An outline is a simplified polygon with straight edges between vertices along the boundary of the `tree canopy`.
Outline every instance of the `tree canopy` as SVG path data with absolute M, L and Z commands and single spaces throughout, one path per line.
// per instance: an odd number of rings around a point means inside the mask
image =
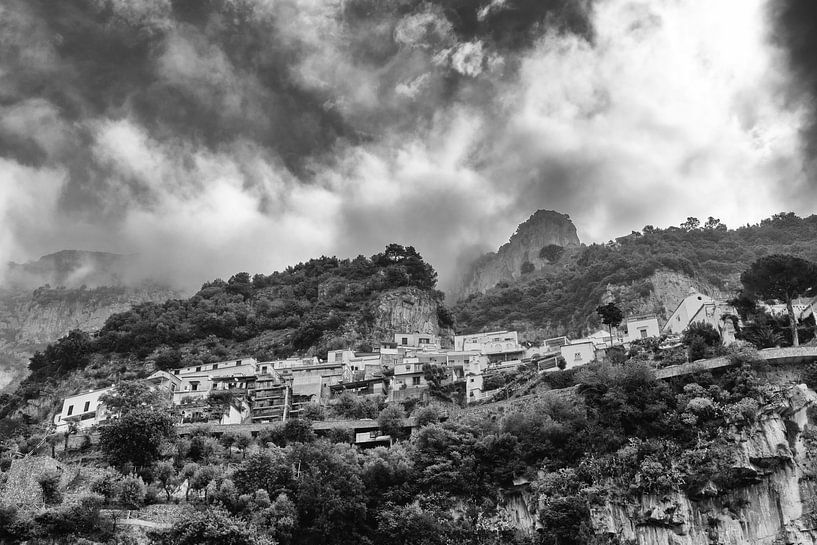
M 814 295 L 817 285 L 817 264 L 796 256 L 780 254 L 774 254 L 762 258 L 752 263 L 748 269 L 741 274 L 740 279 L 743 286 L 743 292 L 746 296 L 766 301 L 775 300 L 786 303 L 792 334 L 792 339 L 795 346 L 799 345 L 799 337 L 797 331 L 797 319 L 792 308 L 792 300 L 798 297 Z

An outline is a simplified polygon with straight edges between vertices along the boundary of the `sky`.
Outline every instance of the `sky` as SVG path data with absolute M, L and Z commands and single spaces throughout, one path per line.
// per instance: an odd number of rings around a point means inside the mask
M 0 263 L 25 261 L 61 249 L 98 250 L 140 255 L 133 277 L 149 275 L 189 287 L 240 271 L 268 273 L 319 255 L 371 255 L 392 242 L 413 246 L 436 267 L 445 288 L 470 259 L 501 244 L 538 208 L 569 213 L 583 242 L 602 242 L 648 225 L 678 225 L 688 217 L 715 216 L 733 228 L 785 210 L 808 216 L 814 210 L 817 139 L 817 19 L 813 0 L 273 0 L 7 0 L 0 4 Z

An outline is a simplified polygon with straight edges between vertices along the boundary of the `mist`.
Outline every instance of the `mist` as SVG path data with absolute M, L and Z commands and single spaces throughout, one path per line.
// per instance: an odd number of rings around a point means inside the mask
M 734 227 L 782 211 L 809 212 L 813 157 L 815 69 L 803 41 L 815 35 L 789 25 L 802 19 L 795 8 L 780 11 L 762 0 L 701 1 L 555 0 L 414 1 L 199 0 L 9 0 L 0 11 L 0 262 L 29 260 L 67 247 L 138 255 L 127 280 L 155 278 L 189 290 L 207 280 L 243 271 L 267 273 L 319 255 L 371 255 L 392 241 L 413 246 L 439 270 L 442 288 L 451 284 L 463 262 L 506 241 L 520 222 L 542 207 L 570 214 L 584 242 L 604 241 L 647 225 L 677 225 L 688 216 L 714 216 Z

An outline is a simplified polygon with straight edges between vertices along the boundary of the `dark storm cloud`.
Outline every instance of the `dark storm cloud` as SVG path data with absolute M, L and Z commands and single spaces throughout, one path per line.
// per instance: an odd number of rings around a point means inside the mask
M 760 0 L 712 7 L 702 0 L 641 2 L 626 0 L 342 0 L 9 0 L 0 6 L 0 179 L 0 261 L 25 258 L 67 247 L 141 253 L 147 273 L 171 275 L 191 284 L 239 270 L 268 271 L 315 255 L 372 253 L 392 240 L 415 245 L 449 281 L 456 273 L 458 257 L 498 245 L 538 207 L 571 213 L 583 237 L 597 241 L 631 230 L 633 221 L 663 225 L 691 215 L 747 215 L 771 205 L 766 186 L 783 181 L 792 172 L 787 121 L 767 99 L 765 73 L 772 72 L 755 15 Z M 726 200 L 732 176 L 741 178 L 747 196 Z M 639 196 L 652 192 L 672 200 L 638 209 Z M 727 211 L 699 210 L 701 200 L 719 203 Z M 726 20 L 740 33 L 723 37 Z
M 773 38 L 776 43 L 783 47 L 792 75 L 792 82 L 789 88 L 790 98 L 797 103 L 803 103 L 809 112 L 809 119 L 805 129 L 805 143 L 810 163 L 817 164 L 817 2 L 809 0 L 786 0 L 784 1 L 769 1 L 768 8 L 774 23 Z

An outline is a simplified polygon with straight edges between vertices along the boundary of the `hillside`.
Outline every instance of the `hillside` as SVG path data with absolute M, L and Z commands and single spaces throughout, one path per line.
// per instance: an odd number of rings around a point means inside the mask
M 392 341 L 394 332 L 450 333 L 451 317 L 443 302 L 443 294 L 435 289 L 436 273 L 412 247 L 390 245 L 384 252 L 368 258 L 342 259 L 323 256 L 269 275 L 238 273 L 226 281 L 219 279 L 207 283 L 191 298 L 141 303 L 109 317 L 96 334 L 74 331 L 35 355 L 30 366 L 31 374 L 15 394 L 6 399 L 6 413 L 28 406 L 22 413 L 35 420 L 42 418 L 56 400 L 80 385 L 109 384 L 111 371 L 126 377 L 145 375 L 146 363 L 162 368 L 211 362 L 247 355 L 263 360 L 287 357 L 295 353 L 325 357 L 327 350 L 342 348 L 369 349 L 383 341 Z
M 568 215 L 548 210 L 539 210 L 519 226 L 508 242 L 499 248 L 497 252 L 485 254 L 469 265 L 463 273 L 454 290 L 454 299 L 459 299 L 475 293 L 482 293 L 503 281 L 510 282 L 520 279 L 536 270 L 549 270 L 565 250 L 579 247 L 580 243 L 575 227 Z
M 601 303 L 614 300 L 627 312 L 640 313 L 653 312 L 665 319 L 691 286 L 704 293 L 719 297 L 730 297 L 740 288 L 739 275 L 754 259 L 774 253 L 787 253 L 817 261 L 817 216 L 800 218 L 791 213 L 782 213 L 757 223 L 730 230 L 715 220 L 702 225 L 687 221 L 683 226 L 658 229 L 651 226 L 605 244 L 594 244 L 565 251 L 544 268 L 538 268 L 516 280 L 502 282 L 482 293 L 472 294 L 458 301 L 453 309 L 458 329 L 467 331 L 511 328 L 524 331 L 529 339 L 564 334 L 578 335 L 599 325 L 594 310 Z
M 163 301 L 179 295 L 177 291 L 156 282 L 143 281 L 132 285 L 123 284 L 131 258 L 117 254 L 67 250 L 41 257 L 37 261 L 21 264 L 9 263 L 0 285 L 0 390 L 13 389 L 26 374 L 28 361 L 34 353 L 74 329 L 89 331 L 99 330 L 110 315 L 130 309 L 134 304 Z

